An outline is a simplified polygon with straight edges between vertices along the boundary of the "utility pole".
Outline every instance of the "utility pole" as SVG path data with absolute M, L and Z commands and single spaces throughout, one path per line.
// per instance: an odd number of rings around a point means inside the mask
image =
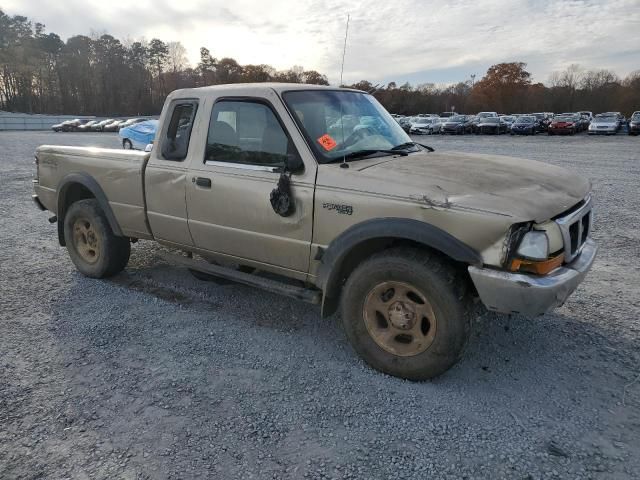
M 474 87 L 476 74 L 472 74 L 470 75 L 472 83 L 472 88 Z
M 342 61 L 340 77 L 340 87 L 344 86 L 343 85 L 343 79 L 344 63 L 346 51 L 348 32 L 350 17 L 348 13 L 347 20 L 345 34 L 344 44 L 343 49 Z

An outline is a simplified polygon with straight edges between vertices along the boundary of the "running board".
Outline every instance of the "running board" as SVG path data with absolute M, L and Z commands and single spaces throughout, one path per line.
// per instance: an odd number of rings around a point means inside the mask
M 246 285 L 293 298 L 317 305 L 321 303 L 321 290 L 299 287 L 285 283 L 251 274 L 197 260 L 184 256 L 168 253 L 164 253 L 160 255 L 167 261 L 194 270 L 237 282 Z

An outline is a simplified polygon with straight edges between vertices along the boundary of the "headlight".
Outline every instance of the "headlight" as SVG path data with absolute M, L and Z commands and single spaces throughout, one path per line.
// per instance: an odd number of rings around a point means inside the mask
M 546 260 L 549 255 L 549 240 L 545 232 L 539 231 L 530 231 L 523 236 L 517 251 L 518 255 L 524 258 L 534 260 Z

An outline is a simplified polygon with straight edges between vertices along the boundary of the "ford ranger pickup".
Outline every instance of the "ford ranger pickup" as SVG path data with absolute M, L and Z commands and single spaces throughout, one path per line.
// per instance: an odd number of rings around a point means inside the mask
M 198 278 L 222 277 L 320 305 L 324 316 L 340 311 L 345 333 L 356 352 L 375 369 L 411 380 L 429 379 L 448 370 L 461 356 L 470 335 L 472 318 L 482 304 L 490 311 L 535 316 L 561 305 L 583 280 L 598 250 L 591 236 L 593 218 L 590 182 L 577 174 L 549 164 L 502 156 L 440 152 L 414 142 L 371 95 L 357 90 L 294 84 L 236 84 L 177 90 L 167 97 L 151 152 L 44 145 L 36 150 L 35 204 L 52 213 L 60 245 L 65 246 L 78 271 L 95 279 L 114 275 L 126 268 L 132 244 L 140 240 L 154 241 L 185 254 L 166 254 L 173 263 L 190 269 Z

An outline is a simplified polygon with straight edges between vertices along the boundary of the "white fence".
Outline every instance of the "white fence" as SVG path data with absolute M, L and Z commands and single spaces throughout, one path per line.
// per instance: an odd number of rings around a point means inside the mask
M 29 114 L 15 113 L 0 111 L 0 131 L 7 130 L 46 130 L 50 129 L 52 125 L 68 120 L 78 118 L 87 120 L 97 118 L 92 116 L 84 116 L 80 117 L 68 115 L 49 115 Z

